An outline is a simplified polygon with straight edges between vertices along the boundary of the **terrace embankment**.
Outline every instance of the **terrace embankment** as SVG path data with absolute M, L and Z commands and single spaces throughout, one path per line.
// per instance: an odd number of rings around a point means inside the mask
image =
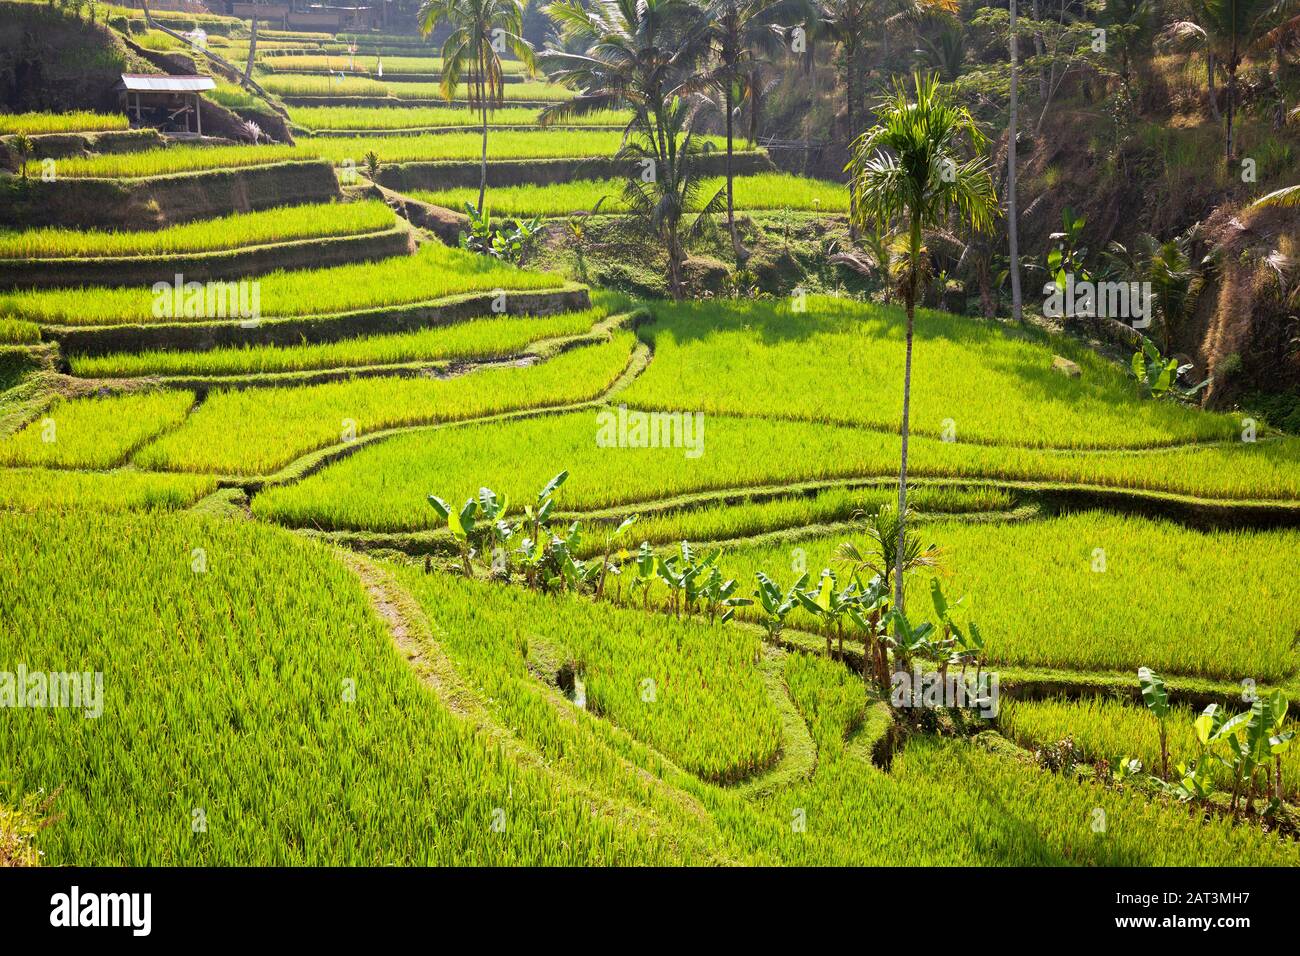
M 56 159 L 95 153 L 124 153 L 160 148 L 165 144 L 156 130 L 150 128 L 135 130 L 112 130 L 97 132 L 46 133 L 31 135 L 32 152 L 28 158 L 39 160 L 50 158 Z M 20 157 L 15 147 L 16 134 L 0 136 L 0 166 L 15 172 L 20 170 Z
M 327 161 L 312 160 L 131 179 L 60 178 L 50 182 L 12 178 L 0 182 L 0 226 L 23 228 L 48 226 L 108 229 L 162 228 L 166 225 L 285 205 L 330 201 L 342 195 L 333 168 Z

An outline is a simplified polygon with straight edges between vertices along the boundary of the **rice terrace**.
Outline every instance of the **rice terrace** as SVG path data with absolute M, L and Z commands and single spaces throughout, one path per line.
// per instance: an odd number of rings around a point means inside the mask
M 1300 867 L 1300 2 L 1274 0 L 387 0 L 336 7 L 297 0 L 0 0 L 0 864 L 38 871 L 86 867 Z M 52 925 L 92 912 L 94 895 L 55 903 Z

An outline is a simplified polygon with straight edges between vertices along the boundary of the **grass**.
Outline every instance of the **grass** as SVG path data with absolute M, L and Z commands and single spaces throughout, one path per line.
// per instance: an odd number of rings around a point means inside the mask
M 687 771 L 707 780 L 737 780 L 773 762 L 780 745 L 780 719 L 766 692 L 757 664 L 760 640 L 756 634 L 692 621 L 673 621 L 620 612 L 608 604 L 594 604 L 584 598 L 543 596 L 517 588 L 491 587 L 409 569 L 398 576 L 424 609 L 453 654 L 469 656 L 492 655 L 517 672 L 546 658 L 557 666 L 575 662 L 585 688 L 586 708 L 659 750 Z M 483 643 L 483 634 L 497 634 L 500 638 L 482 649 L 466 645 Z
M 354 203 L 314 204 L 274 208 L 263 211 L 242 213 L 150 231 L 106 231 L 65 228 L 41 228 L 18 231 L 0 231 L 0 259 L 81 258 L 104 256 L 148 256 L 224 250 L 304 239 L 372 233 L 391 228 L 397 222 L 393 213 L 381 200 L 367 200 Z
M 261 374 L 419 362 L 476 359 L 490 360 L 518 354 L 525 346 L 543 339 L 581 334 L 605 316 L 605 309 L 595 309 L 549 316 L 506 316 L 471 320 L 414 331 L 349 339 L 329 343 L 280 347 L 259 345 L 201 351 L 156 351 L 117 353 L 99 356 L 72 356 L 69 360 L 75 375 L 93 378 L 130 377 L 146 375 L 228 375 Z
M 330 76 L 274 74 L 261 79 L 261 84 L 267 91 L 281 96 L 347 98 L 391 98 L 399 100 L 426 99 L 443 100 L 440 82 L 394 82 L 352 77 L 337 79 Z M 504 97 L 505 101 L 549 102 L 571 99 L 574 94 L 566 88 L 541 81 L 524 81 L 504 84 Z
M 332 314 L 372 308 L 410 305 L 462 293 L 497 290 L 524 291 L 556 288 L 564 283 L 561 277 L 519 269 L 490 258 L 428 242 L 413 255 L 312 270 L 278 271 L 256 279 L 262 318 Z M 26 290 L 0 294 L 0 312 L 47 324 L 98 326 L 117 324 L 198 321 L 221 318 L 202 309 L 192 316 L 155 315 L 156 296 L 150 287 L 94 288 L 58 290 Z
M 1236 682 L 1247 676 L 1267 683 L 1289 679 L 1300 669 L 1300 653 L 1293 643 L 1300 624 L 1300 583 L 1285 571 L 1300 559 L 1300 533 L 1292 530 L 1202 533 L 1166 522 L 1094 512 L 1046 520 L 1011 523 L 930 522 L 917 529 L 924 542 L 940 546 L 942 586 L 950 599 L 966 595 L 971 616 L 985 633 L 991 661 L 1000 665 L 1030 665 L 1073 670 L 1134 672 L 1144 664 L 1163 674 L 1192 676 Z M 760 569 L 786 587 L 794 580 L 796 565 L 807 568 L 814 580 L 822 567 L 833 567 L 843 578 L 848 569 L 834 557 L 840 541 L 852 539 L 867 548 L 864 535 L 839 534 L 798 542 L 798 554 L 788 542 L 734 548 L 724 561 L 725 574 L 749 584 Z M 907 607 L 917 618 L 932 616 L 928 573 L 910 578 Z M 790 620 L 809 627 L 812 618 L 797 610 Z M 1097 571 L 1096 549 L 1104 551 L 1104 571 Z
M 642 332 L 655 346 L 655 363 L 625 394 L 629 405 L 864 425 L 897 431 L 900 427 L 904 324 L 901 310 L 812 296 L 804 313 L 791 313 L 791 303 L 734 302 L 655 307 L 657 322 Z M 1028 335 L 1013 328 L 966 317 L 923 311 L 917 316 L 910 429 L 916 434 L 941 438 L 947 422 L 957 442 L 989 442 L 1029 447 L 1089 448 L 1157 446 L 1198 439 L 1230 439 L 1240 431 L 1239 420 L 1227 414 L 1202 413 L 1173 403 L 1139 400 L 1125 371 L 1068 341 Z M 1052 370 L 1053 354 L 1067 354 L 1083 367 L 1082 378 L 1070 379 Z M 745 387 L 755 380 L 765 382 L 765 388 Z
M 0 604 L 0 666 L 11 672 L 20 661 L 30 671 L 101 672 L 103 717 L 91 719 L 72 709 L 21 708 L 7 712 L 0 761 L 6 770 L 1 801 L 16 794 L 58 791 L 58 820 L 39 839 L 49 865 L 363 865 L 664 863 L 674 859 L 671 846 L 652 839 L 640 821 L 594 816 L 586 795 L 534 761 L 526 764 L 480 737 L 483 730 L 455 716 L 417 679 L 370 606 L 357 580 L 324 549 L 250 523 L 161 516 L 112 516 L 81 513 L 0 516 L 0 574 L 6 582 L 6 600 Z M 196 549 L 202 549 L 204 571 L 196 574 Z
M 208 476 L 156 474 L 124 470 L 105 473 L 33 468 L 0 468 L 0 509 L 30 511 L 40 509 L 81 509 L 98 512 L 112 512 L 136 510 L 155 511 L 171 511 L 188 507 L 216 489 L 216 480 Z
M 194 400 L 193 394 L 186 391 L 155 391 L 76 399 L 56 399 L 49 410 L 15 434 L 0 439 L 0 465 L 15 465 L 105 469 L 121 464 L 131 451 L 160 433 L 184 420 Z
M 478 114 L 463 107 L 366 107 L 333 106 L 329 107 L 293 107 L 290 112 L 294 123 L 312 131 L 348 131 L 357 132 L 410 130 L 441 127 L 476 126 L 479 122 Z M 501 126 L 523 126 L 537 124 L 539 110 L 534 107 L 503 107 L 489 113 L 490 124 Z M 578 125 L 621 127 L 627 125 L 631 117 L 629 112 L 609 110 L 583 116 Z
M 507 411 L 591 400 L 606 390 L 625 369 L 635 336 L 627 332 L 617 334 L 607 343 L 573 350 L 537 366 L 480 370 L 445 380 L 422 378 L 369 378 L 305 387 L 217 391 L 211 394 L 184 425 L 142 449 L 134 460 L 144 468 L 246 475 L 267 475 L 314 449 L 344 443 L 349 433 L 358 436 L 396 426 L 454 421 Z
M 59 160 L 60 177 L 135 178 L 295 161 L 326 160 L 339 166 L 349 159 L 360 165 L 367 153 L 375 152 L 382 164 L 433 161 L 478 161 L 483 144 L 479 133 L 460 133 L 428 134 L 405 137 L 321 137 L 304 140 L 296 146 L 273 145 L 209 146 L 182 145 L 155 150 Z M 590 130 L 568 131 L 561 134 L 547 130 L 501 130 L 488 137 L 489 160 L 614 156 L 623 139 L 618 131 Z M 700 137 L 715 142 L 718 137 Z
M 490 211 L 498 215 L 557 216 L 592 210 L 604 196 L 599 212 L 610 213 L 627 211 L 622 196 L 624 182 L 620 180 L 577 180 L 560 184 L 498 187 L 490 190 L 487 202 Z M 848 207 L 847 190 L 843 185 L 784 173 L 769 173 L 736 177 L 734 181 L 734 201 L 737 209 L 785 209 L 832 212 L 846 212 Z M 474 203 L 477 198 L 477 189 L 453 188 L 413 193 L 415 197 L 429 203 L 460 210 L 466 202 Z M 718 177 L 704 182 L 702 196 L 707 199 L 725 184 L 725 179 Z
M 11 344 L 32 344 L 40 341 L 40 329 L 38 325 L 29 321 L 0 317 L 0 343 Z
M 571 471 L 561 503 L 566 509 L 594 509 L 661 500 L 688 493 L 805 481 L 898 475 L 899 438 L 856 428 L 707 415 L 702 456 L 686 460 L 683 448 L 601 448 L 594 443 L 600 424 L 594 410 L 525 421 L 484 424 L 469 432 L 456 429 L 397 437 L 365 450 L 294 486 L 269 490 L 254 502 L 258 513 L 297 526 L 396 531 L 428 527 L 424 495 L 436 486 L 449 498 L 472 496 L 483 483 L 516 499 L 533 494 L 559 469 Z M 1300 499 L 1300 442 L 1282 441 L 1228 447 L 1148 453 L 1054 452 L 962 445 L 917 437 L 912 443 L 909 470 L 914 477 L 1045 480 L 1174 491 L 1226 498 Z
M 1077 700 L 1055 699 L 1036 701 L 1002 700 L 998 722 L 1004 732 L 1023 746 L 1033 749 L 1071 737 L 1085 759 L 1094 762 L 1105 759 L 1114 765 L 1116 758 L 1137 757 L 1146 772 L 1159 774 L 1160 766 L 1159 721 L 1143 706 L 1097 696 Z M 1178 761 L 1191 762 L 1199 752 L 1192 722 L 1199 712 L 1183 706 L 1175 706 L 1166 721 L 1171 775 Z M 1293 746 L 1282 756 L 1282 775 L 1284 791 L 1291 799 L 1300 793 L 1300 751 Z M 1218 768 L 1212 777 L 1221 789 L 1231 789 L 1231 772 L 1214 764 Z M 1249 705 L 1240 702 L 1227 713 L 1246 711 Z
M 258 64 L 265 70 L 276 73 L 307 72 L 351 72 L 374 73 L 378 65 L 378 61 L 382 61 L 385 72 L 392 74 L 429 74 L 436 78 L 442 71 L 442 61 L 440 57 L 428 56 L 382 56 L 358 54 L 350 57 L 346 54 L 336 55 L 284 55 L 268 58 Z M 507 75 L 518 75 L 524 73 L 524 63 L 516 60 L 504 60 L 501 64 L 502 72 Z
M 30 135 L 61 133 L 96 132 L 126 130 L 129 126 L 128 118 L 123 114 L 107 114 L 85 111 L 62 113 L 32 112 L 13 114 L 0 114 L 0 135 L 23 133 Z
M 786 654 L 783 675 L 791 697 L 807 725 L 817 747 L 818 758 L 822 761 L 834 761 L 843 757 L 846 739 L 863 721 L 867 702 L 862 679 L 850 672 L 842 663 L 803 653 Z

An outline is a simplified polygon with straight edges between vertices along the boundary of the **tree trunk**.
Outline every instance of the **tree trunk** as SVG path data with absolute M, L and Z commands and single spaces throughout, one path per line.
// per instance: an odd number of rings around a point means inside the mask
M 243 84 L 246 88 L 251 80 L 254 63 L 257 44 L 258 32 L 256 9 L 254 9 L 252 20 L 250 43 L 243 80 Z
M 909 277 L 906 289 L 906 337 L 905 368 L 901 433 L 901 449 L 898 506 L 899 526 L 895 570 L 895 607 L 905 614 L 903 566 L 907 500 L 906 501 L 911 378 L 914 329 L 914 310 L 916 294 L 916 276 L 917 264 L 914 258 L 911 267 L 912 273 Z M 919 233 L 919 223 L 913 223 L 913 233 Z M 913 249 L 914 257 L 918 244 L 914 234 Z
M 479 215 L 483 215 L 487 175 L 487 158 L 488 124 L 486 100 L 482 99 L 480 105 L 481 112 L 482 134 L 480 176 L 480 185 L 477 208 Z
M 1008 230 L 1012 307 L 1013 317 L 1018 323 L 1023 321 L 1019 266 L 1016 183 L 1017 94 L 1017 75 L 1016 0 L 1010 0 L 1010 57 L 1011 63 L 1008 144 Z
M 846 103 L 847 143 L 850 156 L 852 155 L 853 145 L 856 134 L 854 99 L 854 70 L 856 58 L 851 49 L 845 51 L 846 65 Z M 856 224 L 857 220 L 856 213 L 857 197 L 856 182 L 855 177 L 850 176 L 849 186 L 850 200 L 850 214 L 849 219 L 851 240 L 856 241 L 858 236 Z
M 1216 123 L 1222 119 L 1217 101 L 1217 94 L 1215 82 L 1215 57 L 1213 51 L 1207 51 L 1207 71 L 1208 97 L 1211 114 L 1213 119 Z
M 1236 92 L 1237 69 L 1239 65 L 1236 36 L 1234 35 L 1231 54 L 1227 69 L 1228 75 L 1226 113 L 1226 163 L 1230 164 L 1233 159 L 1233 132 Z
M 728 78 L 724 98 L 726 117 L 726 185 L 728 229 L 737 265 L 741 264 L 740 246 L 737 237 L 734 214 L 733 165 L 733 84 Z

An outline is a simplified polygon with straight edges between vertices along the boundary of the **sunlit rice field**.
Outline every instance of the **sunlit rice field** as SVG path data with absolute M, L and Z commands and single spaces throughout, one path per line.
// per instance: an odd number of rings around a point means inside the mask
M 426 302 L 461 293 L 498 290 L 523 291 L 558 288 L 564 280 L 555 274 L 533 272 L 430 242 L 411 255 L 393 257 L 381 261 L 315 269 L 275 272 L 255 279 L 261 317 L 317 315 Z M 25 290 L 0 294 L 0 314 L 7 313 L 40 323 L 91 326 L 137 323 L 203 321 L 222 317 L 208 314 L 206 305 L 192 316 L 177 309 L 156 309 L 157 294 L 150 285 L 118 288 L 83 288 L 60 290 Z
M 21 465 L 103 469 L 121 464 L 131 451 L 161 432 L 181 422 L 188 413 L 194 401 L 193 393 L 186 391 L 154 391 L 110 396 L 55 400 L 50 408 L 15 434 L 0 438 L 0 465 Z

